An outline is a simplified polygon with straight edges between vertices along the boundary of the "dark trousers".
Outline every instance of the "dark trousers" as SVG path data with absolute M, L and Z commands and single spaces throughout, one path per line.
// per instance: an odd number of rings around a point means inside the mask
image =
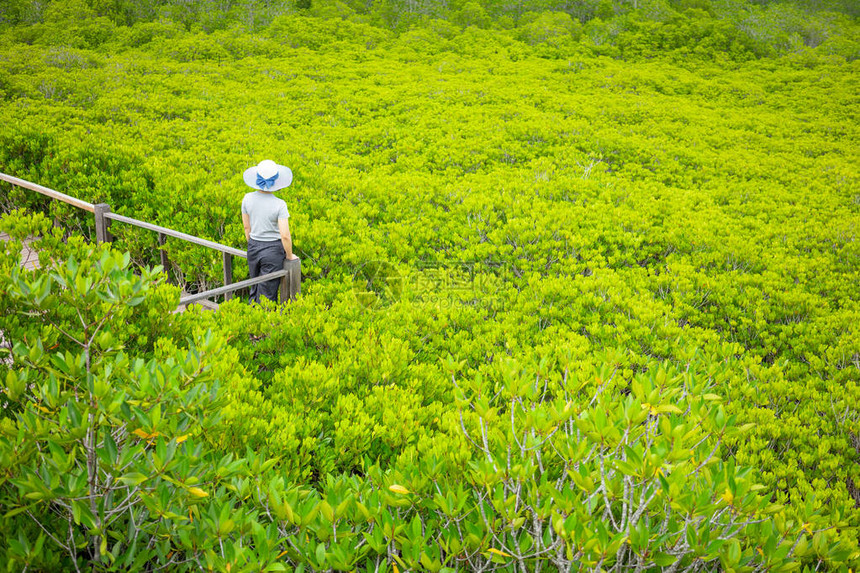
M 258 241 L 250 238 L 248 242 L 247 257 L 250 279 L 284 269 L 285 251 L 280 240 L 274 241 Z M 280 281 L 279 277 L 269 281 L 251 286 L 249 302 L 259 302 L 261 296 L 277 302 Z

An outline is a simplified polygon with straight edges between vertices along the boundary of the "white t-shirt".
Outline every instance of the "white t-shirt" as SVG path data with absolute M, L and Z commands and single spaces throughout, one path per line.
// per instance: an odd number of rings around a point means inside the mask
M 280 235 L 278 227 L 278 219 L 288 220 L 289 216 L 286 202 L 269 192 L 255 191 L 246 194 L 243 199 L 241 207 L 241 213 L 249 215 L 251 225 L 250 238 L 259 241 L 273 241 L 280 240 Z

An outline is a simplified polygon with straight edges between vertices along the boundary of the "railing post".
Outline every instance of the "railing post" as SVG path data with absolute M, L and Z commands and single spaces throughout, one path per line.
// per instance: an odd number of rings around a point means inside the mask
M 280 300 L 283 304 L 289 300 L 295 300 L 300 291 L 301 285 L 301 264 L 299 258 L 292 260 L 284 259 L 284 269 L 289 272 L 281 279 L 280 288 Z
M 222 252 L 223 258 L 223 277 L 225 286 L 233 283 L 233 255 L 226 252 Z M 230 300 L 233 296 L 233 292 L 229 292 L 224 295 L 226 300 Z
M 289 275 L 285 274 L 280 281 L 279 295 L 279 299 L 282 304 L 289 300 Z M 285 270 L 289 270 L 291 261 L 285 258 L 283 264 Z
M 167 276 L 168 270 L 169 261 L 167 253 L 164 247 L 166 243 L 166 236 L 162 233 L 158 232 L 157 235 L 157 239 L 159 247 L 160 261 L 163 271 Z M 169 282 L 169 275 L 168 280 Z
M 298 258 L 290 262 L 292 266 L 290 270 L 290 297 L 293 301 L 301 292 L 301 262 Z
M 95 221 L 96 237 L 98 243 L 110 242 L 112 241 L 112 237 L 108 229 L 110 222 L 105 216 L 105 213 L 112 212 L 108 204 L 100 203 L 93 205 Z
M 62 223 L 58 217 L 54 217 L 53 222 L 53 228 L 57 228 L 62 229 L 63 233 L 63 242 L 66 243 L 68 239 L 69 235 L 69 230 L 64 227 Z

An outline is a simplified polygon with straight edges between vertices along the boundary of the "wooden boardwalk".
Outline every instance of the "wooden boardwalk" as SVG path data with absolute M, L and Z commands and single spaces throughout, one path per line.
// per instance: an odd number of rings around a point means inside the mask
M 26 241 L 22 249 L 21 254 L 20 265 L 24 268 L 30 270 L 40 269 L 40 263 L 37 250 L 30 246 L 31 242 L 36 239 L 31 238 Z M 218 310 L 218 304 L 212 301 L 206 300 L 201 300 L 185 305 L 179 305 L 175 312 L 183 312 L 192 304 L 198 304 L 208 310 Z M 0 241 L 7 241 L 11 240 L 8 234 L 0 232 Z M 3 345 L 2 335 L 0 335 L 0 346 Z M 189 294 L 183 291 L 180 296 L 182 297 Z
M 40 264 L 37 250 L 30 247 L 30 243 L 36 239 L 30 238 L 25 243 L 21 252 L 21 260 L 20 265 L 27 269 L 31 270 L 40 268 Z M 3 232 L 0 235 L 0 241 L 9 241 L 10 237 L 7 233 Z
M 34 269 L 39 268 L 39 261 L 37 252 L 29 246 L 30 241 L 26 241 L 21 253 L 21 266 L 28 269 Z M 6 349 L 11 351 L 11 344 L 5 338 L 0 330 L 0 348 Z M 10 240 L 9 234 L 0 231 L 0 241 L 6 242 Z M 12 363 L 11 355 L 2 357 L 2 363 L 8 366 Z
M 0 179 L 15 186 L 41 194 L 93 214 L 97 244 L 110 243 L 113 239 L 109 229 L 111 223 L 122 223 L 145 229 L 157 233 L 162 268 L 169 268 L 165 241 L 169 237 L 221 252 L 223 265 L 223 286 L 201 292 L 191 294 L 183 293 L 179 305 L 182 310 L 190 304 L 196 303 L 211 309 L 217 309 L 217 304 L 213 302 L 207 304 L 199 301 L 222 297 L 230 298 L 235 291 L 247 288 L 276 278 L 280 278 L 280 298 L 282 302 L 295 300 L 301 291 L 301 265 L 298 257 L 284 261 L 284 268 L 259 277 L 247 279 L 237 283 L 233 281 L 233 257 L 247 258 L 246 251 L 148 222 L 121 215 L 111 211 L 110 205 L 103 203 L 94 204 L 4 173 L 0 173 Z M 28 269 L 39 268 L 38 255 L 27 243 L 21 254 L 21 264 Z

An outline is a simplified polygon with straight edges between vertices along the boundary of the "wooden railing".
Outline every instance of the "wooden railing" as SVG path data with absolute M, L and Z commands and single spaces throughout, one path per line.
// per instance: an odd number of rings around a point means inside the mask
M 163 247 L 167 236 L 222 252 L 224 286 L 214 289 L 181 297 L 180 305 L 186 304 L 223 295 L 229 300 L 235 291 L 278 278 L 280 278 L 280 301 L 294 300 L 300 292 L 301 284 L 301 259 L 285 260 L 283 269 L 269 274 L 239 282 L 233 284 L 233 257 L 247 258 L 246 251 L 204 239 L 161 226 L 113 213 L 108 205 L 103 203 L 93 204 L 25 180 L 1 173 L 0 179 L 19 187 L 33 191 L 92 213 L 94 217 L 97 242 L 112 242 L 113 239 L 109 229 L 112 221 L 128 224 L 152 231 L 157 233 L 162 267 L 167 270 L 169 262 L 166 251 Z

